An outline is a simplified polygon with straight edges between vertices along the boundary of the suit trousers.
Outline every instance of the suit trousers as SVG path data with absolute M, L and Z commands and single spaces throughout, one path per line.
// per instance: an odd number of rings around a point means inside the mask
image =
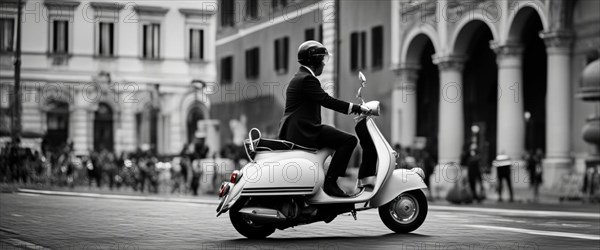
M 323 125 L 316 142 L 318 148 L 330 148 L 336 150 L 331 160 L 327 175 L 337 177 L 344 176 L 351 156 L 359 140 L 353 135 L 342 131 L 327 125 Z

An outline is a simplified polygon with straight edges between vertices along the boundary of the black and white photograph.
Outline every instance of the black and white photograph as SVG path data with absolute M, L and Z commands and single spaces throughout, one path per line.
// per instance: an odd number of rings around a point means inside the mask
M 444 249 L 500 249 L 523 250 L 554 249 L 600 249 L 600 0 L 0 0 L 0 249 L 108 249 L 123 250 L 161 249 Z

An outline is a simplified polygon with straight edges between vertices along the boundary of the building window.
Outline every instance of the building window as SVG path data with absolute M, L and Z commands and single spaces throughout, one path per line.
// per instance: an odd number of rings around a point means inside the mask
M 75 10 L 80 3 L 79 1 L 44 1 L 44 4 L 47 9 L 48 31 L 48 45 L 47 47 L 49 56 L 52 60 L 52 65 L 64 65 L 68 62 L 69 54 L 72 50 L 73 38 L 73 27 L 72 25 L 75 20 L 74 16 Z
M 221 26 L 224 27 L 233 27 L 235 24 L 235 18 L 234 20 L 235 14 L 235 4 L 234 0 L 222 0 L 221 3 Z
M 160 58 L 160 24 L 156 23 L 149 23 L 143 25 L 143 35 L 142 33 L 143 39 L 143 58 L 148 59 L 156 59 Z
M 94 9 L 94 13 L 95 27 L 94 35 L 96 39 L 94 46 L 95 54 L 100 57 L 113 57 L 117 54 L 118 48 L 118 33 L 119 14 L 120 10 L 124 8 L 125 4 L 104 2 L 92 2 L 88 4 Z M 87 11 L 87 6 L 85 8 Z
M 381 26 L 377 26 L 373 28 L 372 29 L 371 51 L 372 59 L 372 67 L 375 68 L 382 68 L 383 66 L 384 47 L 383 34 L 383 27 Z
M 272 8 L 276 9 L 277 8 L 282 8 L 286 6 L 287 6 L 288 2 L 287 0 L 272 0 Z
M 248 0 L 246 3 L 246 11 L 247 19 L 251 19 L 249 20 L 256 19 L 258 16 L 258 1 L 256 0 Z
M 305 41 L 314 40 L 315 40 L 315 29 L 313 28 L 307 28 L 309 29 L 305 29 Z
M 259 69 L 260 62 L 259 53 L 259 49 L 260 48 L 256 47 L 248 50 L 247 49 L 245 54 L 246 58 L 245 63 L 246 61 L 246 78 L 250 79 L 254 79 L 258 77 L 260 68 Z
M 14 29 L 15 19 L 11 18 L 0 18 L 0 52 L 13 52 L 14 50 Z
M 52 52 L 58 54 L 64 54 L 68 53 L 69 44 L 68 42 L 69 38 L 68 29 L 68 21 L 64 20 L 54 20 L 53 23 L 53 43 Z
M 232 55 L 227 57 L 221 59 L 221 78 L 220 76 L 221 85 L 229 84 L 232 83 L 233 77 L 233 59 Z
M 189 59 L 192 60 L 203 60 L 204 58 L 204 30 L 200 29 L 190 29 L 189 32 Z
M 99 25 L 99 45 L 98 50 L 99 48 L 98 54 L 101 56 L 113 56 L 114 54 L 114 23 L 110 22 L 100 22 Z
M 289 40 L 288 36 L 283 38 L 277 39 L 275 41 L 275 69 L 278 74 L 282 74 L 287 73 L 288 69 L 288 62 Z
M 351 35 L 350 53 L 351 55 L 351 71 L 355 71 L 366 68 L 366 32 L 352 32 Z

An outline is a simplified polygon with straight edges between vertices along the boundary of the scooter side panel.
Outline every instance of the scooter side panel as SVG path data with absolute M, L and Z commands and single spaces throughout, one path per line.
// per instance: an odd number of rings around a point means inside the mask
M 256 192 L 246 192 L 243 195 L 263 196 L 284 195 L 313 194 L 316 192 L 316 188 L 322 186 L 324 175 L 323 165 L 326 157 L 332 153 L 332 149 L 322 149 L 314 153 L 298 150 L 282 152 L 266 152 L 257 154 L 253 163 L 249 163 L 241 169 L 242 176 L 238 182 L 230 190 L 228 194 L 224 197 L 223 205 L 218 214 L 226 212 L 242 195 L 243 191 L 247 186 L 255 189 L 249 191 L 256 191 L 256 188 L 284 188 L 283 193 L 276 189 L 271 192 L 264 191 L 260 193 Z M 310 185 L 312 189 L 299 189 Z M 275 173 L 277 173 L 278 179 L 275 178 Z M 269 178 L 272 172 L 273 178 Z M 288 188 L 299 188 L 294 190 Z
M 263 196 L 288 195 L 310 195 L 316 193 L 316 187 L 322 184 L 324 177 L 324 172 L 321 163 L 312 161 L 306 158 L 288 158 L 286 159 L 264 159 L 248 165 L 242 171 L 242 179 L 245 183 L 241 195 L 244 196 L 254 196 L 258 195 Z M 312 160 L 318 160 L 313 158 Z
M 370 207 L 378 207 L 383 205 L 389 202 L 402 193 L 412 190 L 418 189 L 422 189 L 427 188 L 422 178 L 415 172 L 411 170 L 407 169 L 396 169 L 388 181 L 381 188 L 377 195 L 373 197 L 370 201 Z

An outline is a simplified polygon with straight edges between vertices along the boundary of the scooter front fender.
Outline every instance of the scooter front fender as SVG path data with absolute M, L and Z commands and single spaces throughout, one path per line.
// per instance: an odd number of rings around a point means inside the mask
M 374 208 L 379 207 L 389 202 L 395 198 L 399 195 L 410 190 L 423 189 L 427 188 L 421 176 L 422 172 L 417 170 L 409 169 L 396 169 L 387 181 L 383 185 L 379 191 L 369 202 L 370 206 Z

